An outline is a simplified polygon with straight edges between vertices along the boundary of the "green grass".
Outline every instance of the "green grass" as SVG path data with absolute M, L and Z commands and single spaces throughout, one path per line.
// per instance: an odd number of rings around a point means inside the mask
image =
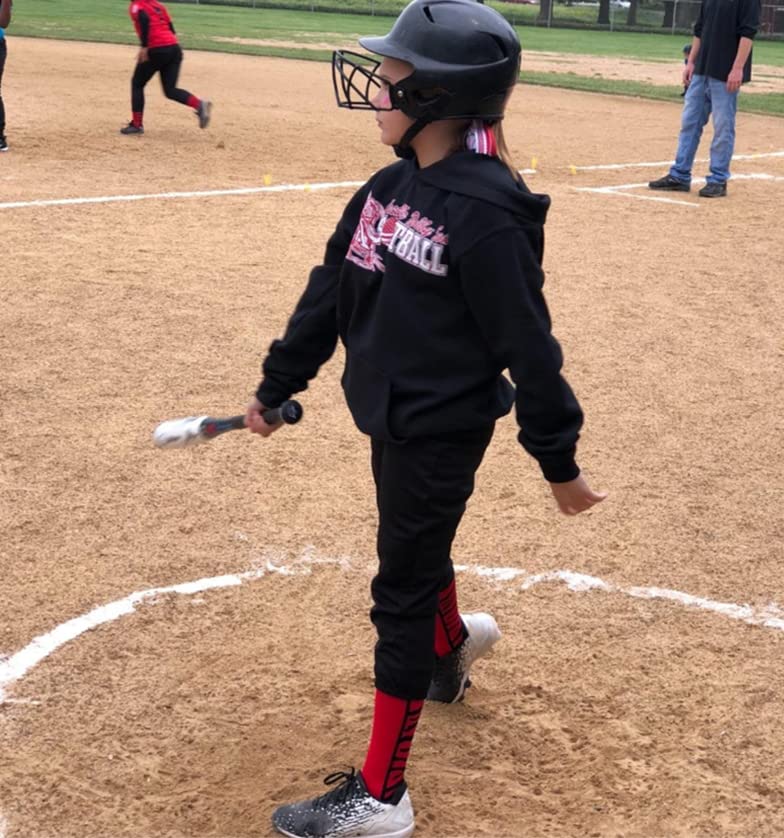
M 361 14 L 332 14 L 291 10 L 177 3 L 171 6 L 172 15 L 185 48 L 323 61 L 330 58 L 331 48 L 303 48 L 308 44 L 316 45 L 353 43 L 359 35 L 381 34 L 389 30 L 391 18 Z M 16 4 L 9 36 L 17 35 L 128 44 L 138 43 L 123 0 L 25 0 Z M 546 51 L 680 63 L 684 36 L 680 35 L 532 27 L 518 27 L 524 51 Z M 570 73 L 527 73 L 523 57 L 524 79 L 532 83 L 580 90 L 679 101 L 677 86 L 663 88 L 647 84 L 578 76 Z M 784 95 L 744 93 L 738 102 L 741 110 L 784 115 Z M 755 45 L 755 62 L 784 67 L 784 42 L 762 41 Z M 273 46 L 214 40 L 237 38 L 247 40 L 280 41 L 304 46 Z M 514 8 L 536 12 L 537 7 L 518 6 Z M 369 0 L 353 0 L 366 8 Z
M 680 87 L 655 85 L 638 82 L 587 77 L 571 73 L 544 73 L 523 71 L 522 76 L 523 83 L 552 87 L 558 87 L 580 91 L 660 100 L 681 103 Z M 743 95 L 739 98 L 739 110 L 750 113 L 784 117 L 784 95 L 748 93 L 744 91 Z
M 290 9 L 294 8 L 303 11 L 372 15 L 394 17 L 406 6 L 408 0 L 258 0 L 255 5 L 267 8 Z M 571 5 L 562 2 L 555 4 L 552 15 L 556 25 L 565 23 L 586 26 L 597 26 L 598 7 Z M 538 20 L 540 11 L 539 5 L 528 5 L 498 0 L 486 3 L 500 11 L 515 25 L 541 25 Z M 663 17 L 663 5 L 660 1 L 658 7 L 650 6 L 638 7 L 636 28 L 645 28 L 660 30 Z M 613 26 L 617 28 L 625 27 L 628 11 L 613 8 L 611 11 Z M 254 0 L 201 0 L 214 5 L 254 6 Z M 173 3 L 193 3 L 197 0 L 169 0 Z

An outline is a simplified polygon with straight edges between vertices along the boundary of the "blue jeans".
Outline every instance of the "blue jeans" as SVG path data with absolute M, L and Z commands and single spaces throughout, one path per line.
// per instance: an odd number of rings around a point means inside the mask
M 710 150 L 710 173 L 706 179 L 708 183 L 725 183 L 730 177 L 730 164 L 734 149 L 735 135 L 735 121 L 737 105 L 737 91 L 732 93 L 727 91 L 725 82 L 706 76 L 694 75 L 685 94 L 681 128 L 675 162 L 670 171 L 671 177 L 690 184 L 693 163 L 703 130 L 712 112 L 713 118 L 714 135 Z

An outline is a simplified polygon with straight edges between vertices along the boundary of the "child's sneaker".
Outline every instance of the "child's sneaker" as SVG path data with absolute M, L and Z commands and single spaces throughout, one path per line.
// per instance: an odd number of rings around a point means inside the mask
M 127 125 L 120 129 L 120 133 L 124 135 L 129 135 L 144 134 L 144 130 L 143 126 L 134 124 L 133 122 L 129 122 Z
M 470 686 L 469 674 L 472 664 L 479 658 L 486 654 L 502 635 L 494 618 L 488 613 L 479 613 L 461 615 L 468 634 L 464 642 L 454 651 L 436 660 L 435 668 L 427 696 L 428 700 L 450 703 L 461 701 L 464 697 L 466 689 Z
M 5 136 L 0 134 L 0 152 L 5 152 L 9 151 L 9 147 Z
M 211 118 L 212 103 L 207 100 L 201 100 L 200 104 L 197 110 L 197 114 L 200 128 L 205 130 L 208 126 Z
M 279 833 L 294 838 L 408 838 L 414 833 L 414 813 L 405 783 L 401 783 L 397 793 L 388 803 L 383 803 L 369 794 L 361 774 L 352 769 L 350 773 L 337 772 L 325 778 L 325 784 L 338 786 L 323 795 L 296 803 L 282 806 L 275 811 L 272 817 L 273 826 Z

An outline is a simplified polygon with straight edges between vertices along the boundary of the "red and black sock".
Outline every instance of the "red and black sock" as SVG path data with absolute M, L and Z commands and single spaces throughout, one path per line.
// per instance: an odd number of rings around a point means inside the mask
M 132 124 L 136 127 L 142 127 L 143 123 L 143 112 L 138 112 L 134 111 L 132 114 Z
M 370 742 L 364 765 L 361 772 L 369 793 L 382 802 L 391 799 L 402 782 L 414 735 L 424 702 L 420 700 L 409 700 L 397 698 L 376 689 L 373 723 Z
M 201 104 L 201 100 L 197 97 L 192 94 L 191 93 L 188 97 L 186 104 L 193 109 L 198 111 Z
M 460 616 L 457 601 L 456 586 L 454 577 L 448 587 L 439 592 L 435 631 L 435 652 L 438 657 L 443 657 L 458 648 L 467 636 L 467 632 Z

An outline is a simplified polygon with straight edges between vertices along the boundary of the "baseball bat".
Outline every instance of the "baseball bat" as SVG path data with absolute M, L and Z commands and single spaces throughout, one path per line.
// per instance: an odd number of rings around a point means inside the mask
M 210 440 L 226 432 L 245 428 L 245 415 L 240 415 L 223 418 L 216 418 L 205 415 L 186 417 L 164 421 L 157 426 L 153 434 L 154 444 L 160 448 L 181 448 L 193 446 Z M 275 425 L 280 423 L 295 424 L 302 418 L 303 410 L 299 402 L 292 399 L 284 402 L 278 407 L 265 410 L 262 416 L 268 424 Z

